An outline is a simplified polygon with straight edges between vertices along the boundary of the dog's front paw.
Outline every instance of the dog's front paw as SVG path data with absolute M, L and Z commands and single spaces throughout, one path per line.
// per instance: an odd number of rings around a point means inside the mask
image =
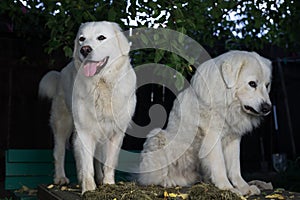
M 96 185 L 93 179 L 84 179 L 82 182 L 81 187 L 82 185 L 82 194 L 87 191 L 91 191 L 96 189 Z
M 243 195 L 250 195 L 248 196 L 255 195 L 259 195 L 261 192 L 259 188 L 257 186 L 253 185 L 249 185 L 239 188 L 239 190 L 242 194 Z
M 271 182 L 268 183 L 263 181 L 258 180 L 254 180 L 247 183 L 250 185 L 254 185 L 256 186 L 261 190 L 272 190 L 273 188 L 273 186 Z
M 220 186 L 216 185 L 219 189 L 224 190 L 228 190 L 238 195 L 238 196 L 242 196 L 243 195 L 240 190 L 237 189 L 231 186 L 232 187 L 228 186 Z
M 261 193 L 260 189 L 256 186 L 254 185 L 252 185 L 248 188 L 250 188 L 250 195 L 259 195 Z
M 110 177 L 104 177 L 103 182 L 103 184 L 115 184 L 114 178 Z
M 54 180 L 54 184 L 60 185 L 64 185 L 69 184 L 70 181 L 69 180 L 67 177 L 55 177 Z
M 234 193 L 238 195 L 238 196 L 242 196 L 243 195 L 238 189 L 234 188 L 230 188 L 229 190 Z

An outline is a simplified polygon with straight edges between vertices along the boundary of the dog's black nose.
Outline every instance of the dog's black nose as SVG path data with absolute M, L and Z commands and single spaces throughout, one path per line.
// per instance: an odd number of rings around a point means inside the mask
M 261 107 L 260 109 L 263 114 L 266 114 L 270 112 L 272 108 L 272 107 L 273 106 L 268 103 L 263 103 L 262 102 Z
M 91 51 L 92 53 L 92 48 L 89 46 L 84 46 L 80 49 L 80 53 L 85 57 L 87 57 L 87 56 Z

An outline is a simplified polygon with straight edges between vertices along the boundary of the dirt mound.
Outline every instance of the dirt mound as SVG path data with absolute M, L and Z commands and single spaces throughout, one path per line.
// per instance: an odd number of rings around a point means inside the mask
M 210 184 L 200 183 L 188 188 L 184 187 L 165 188 L 158 186 L 140 186 L 132 182 L 120 182 L 115 185 L 104 185 L 100 186 L 97 190 L 84 193 L 83 198 L 85 200 L 163 200 L 175 199 L 180 200 L 180 199 L 195 200 L 239 200 L 242 199 L 235 194 L 229 191 L 221 190 Z

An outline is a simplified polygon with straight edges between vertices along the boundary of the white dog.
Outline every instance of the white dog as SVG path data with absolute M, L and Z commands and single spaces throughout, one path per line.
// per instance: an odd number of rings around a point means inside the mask
M 240 169 L 240 140 L 243 135 L 259 125 L 261 118 L 269 113 L 271 109 L 271 104 L 269 96 L 272 69 L 270 61 L 254 52 L 236 51 L 231 51 L 206 62 L 199 66 L 191 81 L 191 86 L 179 94 L 170 114 L 168 125 L 165 130 L 157 129 L 153 130 L 147 137 L 141 157 L 139 182 L 144 185 L 155 184 L 167 187 L 179 185 L 184 186 L 190 185 L 202 180 L 210 181 L 220 189 L 228 189 L 240 195 L 251 194 L 259 194 L 260 190 L 254 185 L 248 185 L 241 176 Z
M 68 64 L 61 72 L 52 71 L 46 74 L 41 81 L 39 87 L 39 92 L 41 96 L 45 96 L 52 99 L 52 103 L 50 123 L 54 133 L 55 147 L 54 145 L 55 175 L 54 182 L 57 184 L 65 184 L 69 182 L 64 170 L 64 157 L 66 144 L 75 126 L 75 137 L 74 142 L 75 156 L 77 168 L 77 175 L 82 188 L 82 192 L 89 190 L 94 190 L 96 186 L 94 179 L 94 171 L 93 158 L 95 161 L 96 183 L 114 184 L 114 171 L 117 164 L 119 152 L 125 133 L 135 109 L 136 99 L 135 93 L 136 81 L 136 76 L 131 66 L 128 54 L 130 47 L 126 38 L 117 24 L 103 21 L 105 22 L 88 22 L 81 25 L 76 38 L 73 56 L 73 61 Z M 100 162 L 104 164 L 102 170 Z

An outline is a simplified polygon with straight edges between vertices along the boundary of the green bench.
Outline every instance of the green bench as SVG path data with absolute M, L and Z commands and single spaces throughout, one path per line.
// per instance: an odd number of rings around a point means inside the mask
M 5 152 L 5 165 L 6 169 L 5 174 L 5 190 L 9 190 L 14 191 L 18 190 L 24 186 L 32 189 L 36 189 L 40 184 L 48 185 L 53 183 L 54 167 L 53 154 L 53 150 L 45 149 L 10 149 Z M 66 174 L 69 179 L 71 183 L 77 183 L 76 172 L 76 167 L 74 158 L 72 152 L 67 150 L 66 152 L 65 167 Z M 135 165 L 138 161 L 138 157 L 136 156 L 131 157 L 121 152 L 119 162 L 119 166 L 128 166 Z M 131 178 L 131 174 L 126 172 L 116 170 L 116 181 L 129 181 Z M 24 200 L 31 200 L 36 199 L 36 196 L 28 195 L 18 192 L 13 192 L 17 199 Z M 139 153 L 139 151 L 132 151 L 135 153 Z
M 25 186 L 32 189 L 36 189 L 40 184 L 49 184 L 53 183 L 54 168 L 53 155 L 53 150 L 43 149 L 10 149 L 5 152 L 5 190 L 10 190 L 15 191 Z M 72 183 L 77 183 L 76 174 L 76 167 L 74 159 L 71 151 L 67 151 L 66 156 L 65 163 L 66 173 L 68 177 Z M 14 192 L 15 196 L 19 199 L 25 200 L 34 199 L 36 198 L 31 195 L 27 195 L 24 193 Z

